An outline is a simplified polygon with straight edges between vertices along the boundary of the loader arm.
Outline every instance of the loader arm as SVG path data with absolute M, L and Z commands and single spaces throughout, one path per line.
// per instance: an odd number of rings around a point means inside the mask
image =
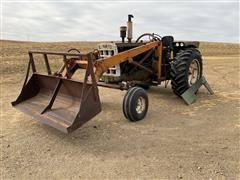
M 96 69 L 95 71 L 95 75 L 97 82 L 106 71 L 110 68 L 125 61 L 129 61 L 131 62 L 133 58 L 134 57 L 147 51 L 151 49 L 153 49 L 159 46 L 159 41 L 153 41 L 155 42 L 150 42 L 144 45 L 128 50 L 117 54 L 107 58 L 102 59 L 95 61 L 94 65 Z

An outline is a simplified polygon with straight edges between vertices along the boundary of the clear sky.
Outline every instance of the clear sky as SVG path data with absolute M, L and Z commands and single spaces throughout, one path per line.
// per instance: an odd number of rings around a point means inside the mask
M 116 1 L 112 0 L 98 1 L 66 1 L 60 0 L 56 1 L 52 0 L 45 1 L 9 0 L 3 0 L 1 6 L 1 39 L 21 40 L 42 41 L 79 41 L 120 40 L 119 33 L 119 27 L 126 24 L 128 14 L 134 14 L 134 38 L 145 32 L 157 33 L 161 35 L 172 35 L 178 40 L 192 40 L 222 42 L 239 42 L 239 0 L 228 1 L 218 0 L 203 0 L 195 1 L 191 0 L 167 1 Z

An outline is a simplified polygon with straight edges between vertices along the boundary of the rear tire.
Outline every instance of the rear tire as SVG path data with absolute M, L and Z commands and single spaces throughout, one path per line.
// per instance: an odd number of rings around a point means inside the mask
M 178 53 L 171 65 L 171 73 L 170 71 L 171 83 L 173 92 L 178 96 L 180 96 L 189 88 L 199 79 L 202 77 L 202 59 L 201 54 L 197 49 L 193 48 L 188 48 Z
M 123 113 L 126 118 L 133 122 L 141 120 L 146 116 L 148 109 L 148 97 L 146 92 L 143 88 L 137 87 L 133 87 L 129 89 L 125 95 L 123 102 Z

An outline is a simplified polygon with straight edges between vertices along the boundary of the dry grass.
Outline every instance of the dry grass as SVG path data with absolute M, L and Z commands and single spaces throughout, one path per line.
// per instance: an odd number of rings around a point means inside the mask
M 3 66 L 0 67 L 1 72 L 4 73 L 23 72 L 26 70 L 26 66 L 28 58 L 28 53 L 27 55 L 28 50 L 37 50 L 48 51 L 67 52 L 69 49 L 74 48 L 78 49 L 82 52 L 85 53 L 92 50 L 96 48 L 98 42 L 54 42 L 50 43 L 42 42 L 28 42 L 10 41 L 2 40 L 0 42 L 2 45 L 0 52 L 2 56 L 3 62 L 2 60 Z M 200 42 L 200 49 L 204 57 L 205 56 L 223 56 L 236 55 L 240 54 L 240 44 L 222 43 L 218 43 Z M 62 62 L 56 63 L 59 61 L 54 61 L 53 66 L 59 67 Z M 42 65 L 43 61 L 35 61 L 39 67 Z M 51 58 L 54 59 L 54 57 Z

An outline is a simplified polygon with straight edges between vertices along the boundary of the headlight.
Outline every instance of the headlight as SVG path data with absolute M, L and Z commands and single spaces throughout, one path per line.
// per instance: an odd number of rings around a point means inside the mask
M 179 46 L 179 43 L 176 43 L 176 46 Z
M 180 43 L 180 46 L 184 46 L 184 43 Z

